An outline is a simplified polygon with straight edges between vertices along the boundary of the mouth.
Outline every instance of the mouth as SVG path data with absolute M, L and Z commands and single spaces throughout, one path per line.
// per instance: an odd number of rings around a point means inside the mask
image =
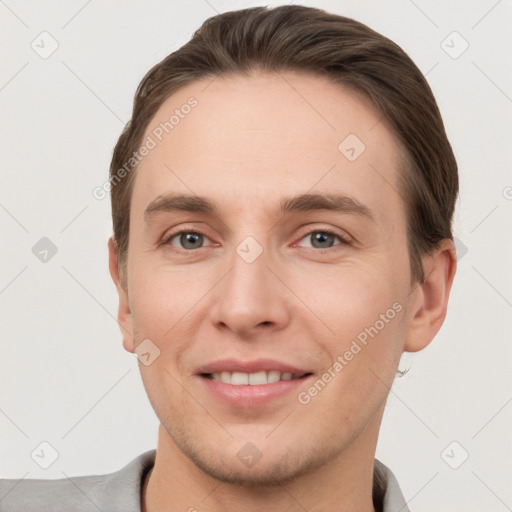
M 232 410 L 253 409 L 282 403 L 283 400 L 293 400 L 301 387 L 307 386 L 309 381 L 314 380 L 314 374 L 306 369 L 273 359 L 259 359 L 250 361 L 237 359 L 223 359 L 198 368 L 196 372 L 204 391 L 214 402 L 226 405 Z
M 284 372 L 277 370 L 272 370 L 268 371 L 260 371 L 252 373 L 236 372 L 225 371 L 210 373 L 202 373 L 201 376 L 212 380 L 218 382 L 235 386 L 254 386 L 267 385 L 282 381 L 298 380 L 313 374 L 309 372 L 299 373 Z

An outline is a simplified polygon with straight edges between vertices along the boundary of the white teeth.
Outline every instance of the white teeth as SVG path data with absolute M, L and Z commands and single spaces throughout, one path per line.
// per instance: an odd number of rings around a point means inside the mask
M 271 383 L 279 381 L 281 376 L 281 372 L 273 370 L 274 371 L 269 371 L 267 375 L 267 379 L 268 383 Z
M 261 371 L 256 373 L 252 373 L 248 375 L 248 380 L 249 384 L 254 385 L 268 384 L 267 383 L 267 375 L 265 371 Z
M 255 373 L 231 372 L 226 371 L 213 373 L 212 376 L 213 380 L 233 385 L 262 385 L 277 382 L 281 380 L 292 380 L 300 377 L 288 372 L 282 372 L 275 370 L 270 371 L 260 371 Z
M 231 384 L 234 385 L 248 385 L 249 383 L 249 374 L 238 372 L 233 372 L 231 376 Z

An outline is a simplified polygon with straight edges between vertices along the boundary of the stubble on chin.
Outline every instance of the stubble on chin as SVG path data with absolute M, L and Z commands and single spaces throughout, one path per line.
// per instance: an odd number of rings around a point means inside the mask
M 215 480 L 225 483 L 249 488 L 263 487 L 272 488 L 288 484 L 324 465 L 338 456 L 344 450 L 338 442 L 335 446 L 327 444 L 326 439 L 323 444 L 309 447 L 286 446 L 281 449 L 282 453 L 261 453 L 261 458 L 251 467 L 246 466 L 237 455 L 237 450 L 229 447 L 230 443 L 213 443 L 209 446 L 207 441 L 202 439 L 198 441 L 191 436 L 189 431 L 182 423 L 177 425 L 175 416 L 171 430 L 163 423 L 164 428 L 177 449 L 195 465 L 201 471 Z

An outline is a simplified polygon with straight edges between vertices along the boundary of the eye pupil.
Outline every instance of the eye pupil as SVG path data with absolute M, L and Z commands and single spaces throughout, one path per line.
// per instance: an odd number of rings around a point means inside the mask
M 202 237 L 204 236 L 198 233 L 192 233 L 188 232 L 190 233 L 185 233 L 181 235 L 180 240 L 180 242 L 184 248 L 191 249 L 197 248 L 197 243 L 198 241 L 202 242 Z M 199 246 L 201 245 L 200 243 Z
M 324 232 L 316 232 L 313 236 L 313 246 L 316 247 L 315 244 L 317 242 L 322 244 L 329 240 L 334 238 L 334 235 Z M 323 246 L 319 247 L 322 248 L 326 248 Z
M 196 249 L 202 247 L 204 237 L 201 233 L 193 232 L 182 232 L 179 237 L 179 242 L 183 249 Z M 315 248 L 322 249 L 329 248 L 333 245 L 336 235 L 330 233 L 325 231 L 315 231 L 310 234 L 312 245 Z

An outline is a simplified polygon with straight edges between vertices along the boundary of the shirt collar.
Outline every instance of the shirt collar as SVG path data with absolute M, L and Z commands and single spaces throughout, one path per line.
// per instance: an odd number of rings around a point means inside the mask
M 108 501 L 113 505 L 124 494 L 124 512 L 141 512 L 142 489 L 146 475 L 154 465 L 156 454 L 156 448 L 140 455 L 119 471 L 110 475 L 112 478 L 107 487 L 109 496 Z M 385 464 L 375 458 L 374 463 L 373 491 L 372 496 L 376 512 L 410 512 L 395 475 Z M 133 489 L 131 502 L 127 508 L 126 497 L 127 489 Z

